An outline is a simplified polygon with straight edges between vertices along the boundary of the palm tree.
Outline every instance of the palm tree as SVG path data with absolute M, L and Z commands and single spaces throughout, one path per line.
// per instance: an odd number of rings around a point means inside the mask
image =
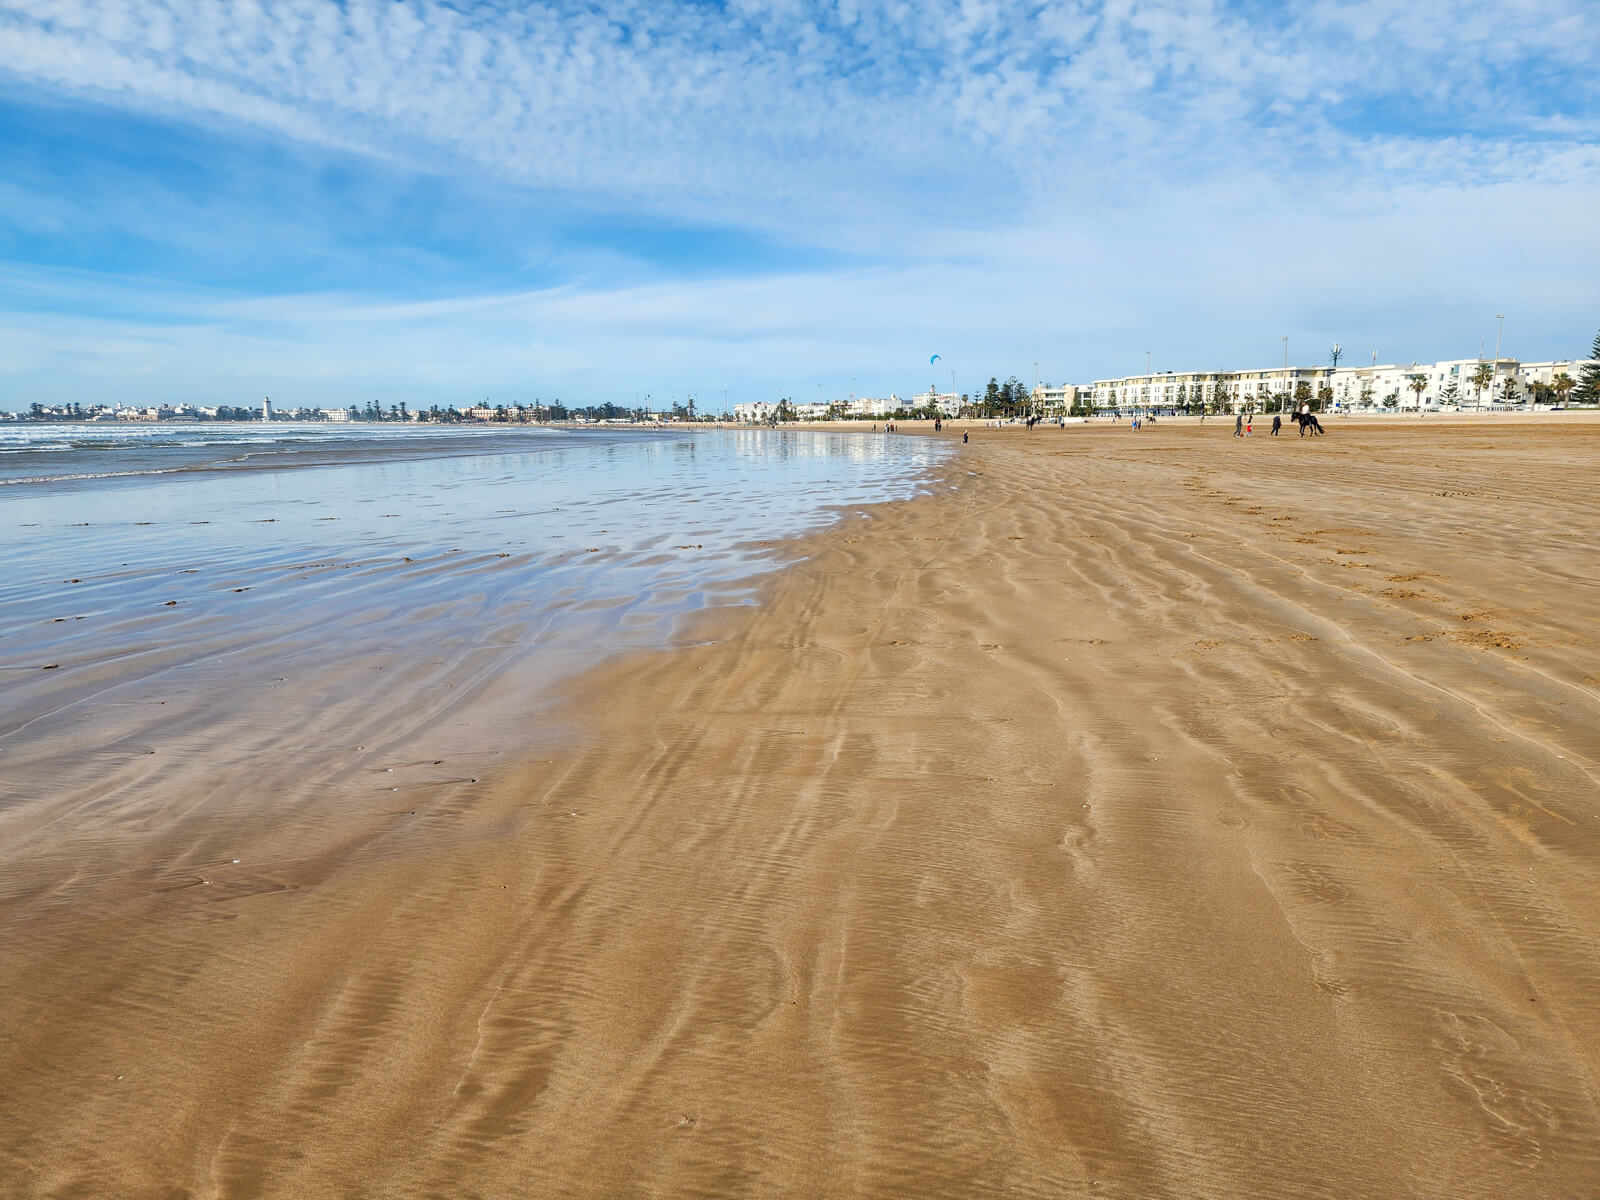
M 1483 390 L 1492 382 L 1495 372 L 1495 367 L 1486 362 L 1480 362 L 1471 378 L 1472 382 L 1477 390 L 1477 404 L 1481 408 L 1481 399 Z
M 1416 394 L 1416 406 L 1421 409 L 1421 398 L 1428 385 L 1427 375 L 1418 373 L 1408 376 L 1409 381 L 1407 386 Z
M 1569 393 L 1573 390 L 1575 383 L 1566 372 L 1559 372 L 1553 378 L 1551 388 L 1556 394 L 1559 402 L 1564 403 Z

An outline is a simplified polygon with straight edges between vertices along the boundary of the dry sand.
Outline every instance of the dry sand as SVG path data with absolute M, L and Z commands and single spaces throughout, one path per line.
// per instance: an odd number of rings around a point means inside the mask
M 330 820 L 289 848 L 184 811 L 127 822 L 127 859 L 111 870 L 51 875 L 0 859 L 0 1191 L 9 1196 L 638 1196 L 1579 1197 L 1600 1194 L 1600 510 L 1600 425 L 1452 425 L 1335 426 L 1327 439 L 1232 440 L 1227 426 L 976 432 L 944 489 L 813 537 L 754 607 L 706 620 L 700 647 L 628 657 L 594 671 L 529 732 L 525 765 L 404 802 L 346 799 L 356 837 Z

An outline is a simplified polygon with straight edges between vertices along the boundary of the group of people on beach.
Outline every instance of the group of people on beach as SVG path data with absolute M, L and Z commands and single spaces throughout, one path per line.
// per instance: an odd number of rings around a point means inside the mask
M 1303 402 L 1298 410 L 1291 414 L 1291 418 L 1299 425 L 1300 436 L 1304 437 L 1308 432 L 1313 436 L 1318 436 L 1325 432 L 1319 420 L 1310 410 L 1309 404 Z M 1250 437 L 1253 433 L 1253 411 L 1236 415 L 1234 437 Z M 1283 423 L 1282 416 L 1274 414 L 1270 433 L 1273 437 L 1279 436 Z

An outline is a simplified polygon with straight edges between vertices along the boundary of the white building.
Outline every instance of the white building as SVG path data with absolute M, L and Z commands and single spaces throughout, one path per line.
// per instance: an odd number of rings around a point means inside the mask
M 911 402 L 911 409 L 923 412 L 931 406 L 944 418 L 953 418 L 959 416 L 961 405 L 960 395 L 954 392 L 942 393 L 930 390 L 926 392 L 914 395 Z M 898 397 L 894 397 L 895 407 L 899 407 Z
M 1333 393 L 1332 407 L 1343 410 L 1409 407 L 1415 407 L 1416 395 L 1409 387 L 1410 378 L 1418 369 L 1387 364 L 1340 368 L 1331 372 L 1330 381 Z
M 1092 397 L 1095 410 L 1127 411 L 1152 408 L 1187 409 L 1225 406 L 1235 402 L 1251 404 L 1260 389 L 1281 385 L 1281 381 L 1268 380 L 1268 376 L 1286 374 L 1282 371 L 1236 372 L 1203 371 L 1199 372 L 1164 372 L 1096 381 L 1087 389 L 1079 389 Z
M 1447 360 L 1428 364 L 1273 368 L 1227 372 L 1165 372 L 1096 381 L 1089 389 L 1079 389 L 1080 398 L 1091 398 L 1096 411 L 1131 411 L 1144 409 L 1262 411 L 1271 399 L 1292 404 L 1305 397 L 1334 410 L 1394 409 L 1421 410 L 1526 403 L 1529 394 L 1549 389 L 1562 374 L 1576 382 L 1584 362 L 1565 360 L 1527 364 L 1503 357 L 1495 362 L 1477 359 Z
M 1508 357 L 1495 361 L 1475 359 L 1446 360 L 1429 364 L 1341 369 L 1335 384 L 1335 401 L 1339 406 L 1354 409 L 1380 407 L 1428 410 L 1527 403 L 1529 396 L 1544 392 L 1563 374 L 1576 382 L 1583 363 L 1566 359 L 1527 364 Z
M 777 405 L 762 401 L 734 405 L 734 419 L 739 422 L 746 423 L 770 423 L 776 419 L 777 411 Z
M 886 397 L 855 397 L 845 404 L 844 411 L 849 417 L 860 418 L 882 417 L 893 413 L 905 407 L 905 403 L 895 392 Z
M 1051 414 L 1069 414 L 1079 403 L 1081 398 L 1086 398 L 1090 389 L 1081 388 L 1076 385 L 1056 385 L 1044 384 L 1035 389 L 1033 396 L 1034 404 L 1045 412 Z

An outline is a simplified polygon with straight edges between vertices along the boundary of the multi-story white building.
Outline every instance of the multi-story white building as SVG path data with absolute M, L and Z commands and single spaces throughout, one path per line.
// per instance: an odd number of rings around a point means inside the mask
M 742 423 L 769 423 L 776 419 L 777 405 L 762 401 L 736 404 L 733 411 L 735 420 Z
M 1552 361 L 1521 364 L 1519 372 L 1520 382 L 1525 389 L 1553 387 L 1564 375 L 1575 387 L 1580 381 L 1581 373 L 1586 366 L 1591 365 L 1591 360 L 1554 360 Z
M 1087 390 L 1097 410 L 1128 410 L 1150 408 L 1173 408 L 1226 406 L 1235 402 L 1250 404 L 1258 390 L 1267 388 L 1267 376 L 1284 375 L 1283 371 L 1237 372 L 1203 371 L 1199 372 L 1164 372 L 1096 381 Z
M 886 397 L 854 397 L 844 405 L 844 410 L 847 415 L 854 418 L 882 417 L 893 413 L 905 407 L 905 403 L 895 392 Z
M 1055 385 L 1045 384 L 1036 388 L 1033 394 L 1034 404 L 1048 413 L 1068 413 L 1078 405 L 1081 395 L 1089 389 L 1082 389 L 1075 385 Z
M 916 411 L 924 411 L 932 405 L 942 418 L 953 418 L 959 416 L 961 405 L 960 395 L 954 392 L 944 393 L 931 390 L 912 396 L 911 408 Z M 896 407 L 900 407 L 896 396 Z M 896 411 L 892 407 L 889 412 Z
M 1335 404 L 1345 408 L 1389 407 L 1426 410 L 1526 403 L 1529 396 L 1553 385 L 1564 374 L 1575 382 L 1584 363 L 1566 359 L 1527 364 L 1508 357 L 1495 361 L 1475 359 L 1448 360 L 1427 364 L 1341 369 L 1335 384 Z
M 786 419 L 800 421 L 819 421 L 828 419 L 840 411 L 847 411 L 847 406 L 842 403 L 811 402 L 798 404 L 789 402 L 786 409 Z M 776 421 L 784 402 L 774 403 L 757 401 L 735 405 L 733 411 L 734 420 L 741 423 L 765 424 Z
M 1562 374 L 1576 382 L 1585 363 L 1565 360 L 1526 364 L 1503 357 L 1497 361 L 1467 359 L 1406 366 L 1392 364 L 1349 367 L 1292 367 L 1226 372 L 1165 372 L 1097 381 L 1087 389 L 1079 389 L 1080 398 L 1092 397 L 1095 410 L 1184 409 L 1263 410 L 1270 399 L 1290 402 L 1306 396 L 1331 408 L 1351 410 L 1385 408 L 1434 410 L 1447 407 L 1523 403 L 1531 392 L 1552 386 Z

